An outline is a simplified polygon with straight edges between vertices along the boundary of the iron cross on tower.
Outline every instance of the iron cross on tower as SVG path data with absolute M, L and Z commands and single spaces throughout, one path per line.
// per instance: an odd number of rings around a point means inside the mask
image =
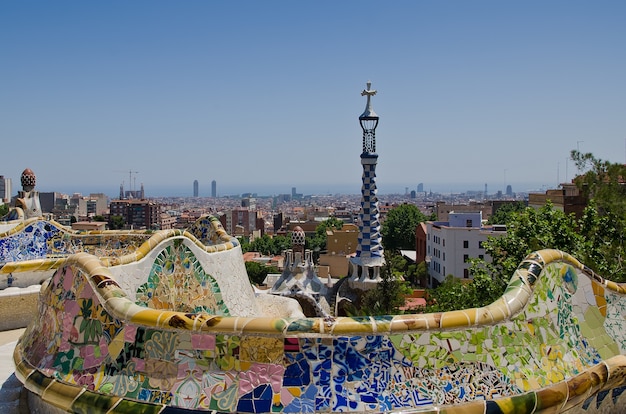
M 367 88 L 361 92 L 361 96 L 367 96 L 367 101 L 365 110 L 359 118 L 360 123 L 363 130 L 363 153 L 375 153 L 376 149 L 375 134 L 375 130 L 377 126 L 379 117 L 377 115 L 373 110 L 371 103 L 371 97 L 376 95 L 377 91 L 371 89 L 371 82 L 367 81 Z

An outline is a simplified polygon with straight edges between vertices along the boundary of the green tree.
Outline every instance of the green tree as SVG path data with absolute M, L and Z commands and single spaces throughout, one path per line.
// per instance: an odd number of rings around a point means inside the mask
M 285 250 L 289 249 L 291 246 L 291 242 L 288 237 L 280 235 L 270 236 L 264 233 L 264 235 L 256 239 L 250 243 L 242 243 L 242 251 L 245 252 L 251 251 L 260 253 L 264 255 L 280 255 Z
M 415 265 L 416 266 L 415 273 L 416 283 L 413 284 L 417 286 L 426 287 L 428 284 L 428 279 L 429 275 L 427 262 L 423 261 Z
M 502 295 L 503 291 L 487 274 L 481 273 L 474 276 L 474 279 L 470 282 L 466 282 L 449 274 L 442 284 L 435 289 L 428 291 L 429 300 L 424 312 L 440 312 L 458 309 L 465 309 L 484 306 L 489 304 Z
M 109 228 L 112 230 L 116 230 L 123 229 L 125 225 L 125 221 L 123 217 L 118 215 L 111 215 L 109 219 Z
M 595 158 L 591 153 L 583 154 L 573 149 L 571 156 L 579 171 L 584 171 L 573 180 L 583 195 L 590 199 L 589 205 L 585 210 L 579 224 L 581 233 L 585 235 L 585 248 L 577 258 L 601 275 L 617 282 L 626 282 L 625 262 L 626 258 L 626 164 L 612 163 Z
M 415 234 L 417 226 L 428 219 L 415 205 L 409 204 L 403 204 L 394 208 L 389 211 L 381 228 L 382 242 L 385 249 L 392 251 L 398 251 L 402 249 L 415 249 Z
M 488 220 L 488 224 L 507 224 L 508 221 L 513 218 L 514 215 L 519 213 L 523 211 L 526 207 L 526 203 L 522 201 L 514 201 L 516 202 L 506 203 L 501 205 Z
M 8 214 L 9 208 L 10 207 L 6 204 L 1 204 L 0 207 L 0 217 L 2 217 Z
M 600 214 L 593 200 L 584 211 L 579 223 L 580 233 L 585 236 L 582 250 L 574 255 L 583 263 L 600 275 L 616 282 L 626 282 L 626 243 L 624 231 L 624 218 L 618 216 L 612 212 L 607 212 Z
M 611 213 L 620 218 L 620 225 L 626 220 L 626 165 L 617 163 L 612 163 L 595 158 L 591 153 L 583 154 L 575 150 L 571 150 L 571 158 L 575 163 L 579 171 L 585 171 L 575 178 L 574 182 L 582 193 L 589 199 L 594 201 L 600 215 Z
M 264 265 L 257 262 L 249 261 L 245 263 L 246 270 L 249 279 L 252 284 L 259 285 L 263 284 L 267 275 L 270 273 L 277 273 L 278 271 L 275 267 L 269 266 Z
M 381 281 L 377 284 L 375 288 L 371 289 L 364 294 L 361 300 L 361 307 L 359 313 L 363 315 L 388 315 L 401 313 L 400 308 L 406 303 L 406 295 L 412 291 L 396 272 L 395 274 L 390 266 L 386 265 L 381 268 Z
M 473 306 L 482 306 L 498 298 L 503 292 L 517 267 L 527 255 L 535 251 L 547 248 L 559 249 L 574 254 L 581 251 L 584 240 L 581 234 L 576 231 L 577 223 L 573 214 L 567 215 L 563 212 L 554 208 L 550 202 L 537 210 L 533 208 L 527 208 L 515 215 L 512 215 L 507 223 L 507 234 L 499 237 L 489 237 L 487 241 L 482 244 L 486 252 L 493 260 L 489 263 L 481 259 L 471 259 L 470 272 L 475 280 L 481 276 L 482 289 L 488 294 L 480 296 L 484 299 Z M 489 279 L 494 285 L 487 286 Z
M 386 252 L 387 266 L 391 267 L 392 274 L 402 278 L 413 286 L 417 286 L 420 285 L 418 270 L 418 265 L 407 259 L 403 256 L 394 252 Z M 426 267 L 424 263 L 424 268 Z
M 331 217 L 321 222 L 316 228 L 316 232 L 315 235 L 311 237 L 307 237 L 306 242 L 306 248 L 312 250 L 316 255 L 316 259 L 319 255 L 319 253 L 326 250 L 326 240 L 327 242 L 326 234 L 327 230 L 331 229 L 338 230 L 342 229 L 344 222 L 334 217 Z

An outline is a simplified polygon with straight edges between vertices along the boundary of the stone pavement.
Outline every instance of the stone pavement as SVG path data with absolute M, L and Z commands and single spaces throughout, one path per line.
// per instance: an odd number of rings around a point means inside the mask
M 25 328 L 6 331 L 0 331 L 0 412 L 8 414 L 21 413 L 20 406 L 20 400 L 22 385 L 14 375 L 15 367 L 13 360 L 13 351 L 18 340 Z
M 8 377 L 14 372 L 15 368 L 13 360 L 13 351 L 17 341 L 24 331 L 25 328 L 7 331 L 0 331 L 0 384 L 3 384 Z

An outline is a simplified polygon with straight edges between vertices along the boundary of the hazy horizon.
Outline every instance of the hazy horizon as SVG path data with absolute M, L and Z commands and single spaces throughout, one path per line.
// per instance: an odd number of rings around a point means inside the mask
M 275 196 L 281 194 L 291 194 L 291 186 L 262 184 L 254 185 L 239 184 L 220 186 L 218 181 L 217 186 L 217 197 L 236 196 L 246 193 L 255 193 L 259 196 Z M 320 184 L 295 186 L 297 193 L 305 195 L 361 195 L 360 181 L 353 184 L 336 184 L 326 185 Z M 35 187 L 40 192 L 57 192 L 70 195 L 75 193 L 79 193 L 86 196 L 92 193 L 103 193 L 112 198 L 117 198 L 119 194 L 119 186 L 73 186 L 65 184 L 57 186 Z M 454 194 L 470 192 L 484 192 L 484 183 L 434 183 L 430 186 L 424 182 L 424 191 L 443 194 Z M 170 186 L 144 187 L 146 198 L 173 197 L 193 197 L 193 182 L 186 186 L 182 185 Z M 508 183 L 514 193 L 523 193 L 541 191 L 551 188 L 557 188 L 557 184 L 527 183 Z M 405 188 L 409 187 L 407 192 L 417 191 L 417 185 L 389 184 L 382 184 L 377 182 L 378 195 L 395 194 L 405 194 Z M 491 195 L 495 194 L 499 191 L 506 193 L 506 187 L 501 183 L 488 183 L 487 193 Z M 199 197 L 211 197 L 211 189 L 210 182 L 205 186 L 199 184 Z M 19 189 L 13 184 L 13 193 L 16 194 Z M 137 190 L 141 189 L 139 184 Z

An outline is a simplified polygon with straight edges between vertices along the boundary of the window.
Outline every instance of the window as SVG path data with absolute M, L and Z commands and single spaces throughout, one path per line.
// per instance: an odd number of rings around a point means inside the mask
M 464 254 L 463 259 L 466 264 L 469 260 L 469 256 L 468 254 Z
M 443 258 L 444 262 L 446 260 L 446 256 L 444 251 L 443 253 Z
M 469 248 L 469 241 L 465 240 L 464 242 L 463 240 L 463 248 Z
M 483 241 L 479 241 L 478 244 L 478 246 L 480 249 L 484 249 L 483 245 Z
M 465 279 L 468 279 L 469 277 L 469 269 L 464 269 L 463 273 L 465 274 L 463 275 Z
M 443 239 L 443 247 L 445 247 L 445 239 Z
M 466 222 L 466 227 L 472 227 L 472 221 L 471 219 L 467 219 Z
M 478 259 L 484 260 L 484 255 L 480 254 L 478 257 L 480 258 Z

